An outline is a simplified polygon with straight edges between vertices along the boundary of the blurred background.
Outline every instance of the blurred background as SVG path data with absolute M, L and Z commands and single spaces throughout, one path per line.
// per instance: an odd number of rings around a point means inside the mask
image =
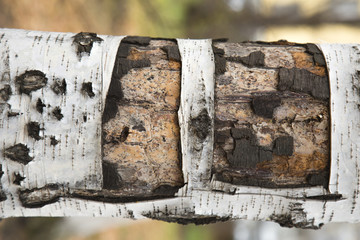
M 15 28 L 21 28 L 35 30 L 71 32 L 88 31 L 111 35 L 146 35 L 156 37 L 200 38 L 221 38 L 226 37 L 233 41 L 256 40 L 272 40 L 285 39 L 298 42 L 358 42 L 360 17 L 360 5 L 358 0 L 215 0 L 62 0 L 0 0 L 0 27 Z
M 330 42 L 347 43 L 360 42 L 360 0 L 212 0 L 32 0 L 0 0 L 0 28 L 19 28 L 33 30 L 71 32 L 85 31 L 113 35 L 136 35 L 158 37 L 185 38 L 228 38 L 232 42 L 251 40 L 272 41 L 282 39 L 297 42 L 312 42 L 319 43 Z M 315 239 L 319 240 L 326 239 L 360 239 L 360 224 L 328 224 L 318 231 L 280 228 L 276 223 L 264 222 L 240 221 L 214 224 L 203 226 L 190 225 L 186 226 L 147 220 L 136 221 L 108 218 L 13 218 L 0 221 L 0 240 L 49 239 L 77 240 L 118 239 L 139 239 L 143 240 L 182 239 L 236 240 Z

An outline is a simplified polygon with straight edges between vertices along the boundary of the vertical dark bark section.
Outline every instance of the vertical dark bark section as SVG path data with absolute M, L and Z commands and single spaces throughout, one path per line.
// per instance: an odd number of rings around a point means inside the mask
M 117 165 L 109 162 L 107 161 L 103 161 L 102 165 L 103 177 L 103 188 L 106 189 L 110 190 L 113 189 L 119 189 L 122 185 L 121 181 L 121 176 L 119 176 L 117 169 Z
M 25 145 L 21 143 L 12 146 L 5 149 L 5 157 L 6 157 L 12 160 L 20 163 L 25 165 L 29 163 L 29 162 L 33 160 L 33 158 L 29 156 L 29 152 L 30 152 L 29 148 Z
M 177 120 L 177 113 L 179 105 L 180 85 L 180 55 L 175 41 L 166 39 L 153 39 L 146 37 L 139 37 L 131 36 L 123 39 L 118 49 L 111 80 L 107 95 L 102 119 L 103 149 L 103 190 L 99 192 L 91 192 L 77 191 L 76 196 L 89 199 L 114 202 L 125 202 L 168 197 L 172 197 L 183 184 L 179 155 L 179 128 Z M 206 122 L 206 116 L 201 115 L 194 119 L 194 124 L 200 127 L 200 137 L 206 137 L 206 131 L 201 128 Z
M 105 108 L 103 114 L 103 123 L 106 123 L 110 119 L 116 116 L 118 105 L 123 97 L 123 91 L 121 87 L 121 78 L 128 73 L 129 69 L 135 68 L 150 67 L 151 65 L 149 59 L 133 60 L 128 59 L 130 48 L 138 45 L 143 46 L 148 46 L 151 38 L 145 37 L 135 37 L 131 36 L 129 37 L 125 37 L 120 44 L 117 54 L 110 84 L 106 99 Z

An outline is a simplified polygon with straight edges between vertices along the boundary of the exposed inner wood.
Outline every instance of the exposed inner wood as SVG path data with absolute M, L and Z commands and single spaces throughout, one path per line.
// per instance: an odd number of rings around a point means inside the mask
M 215 143 L 213 171 L 217 180 L 239 185 L 257 186 L 270 188 L 287 187 L 299 187 L 320 185 L 327 186 L 329 174 L 329 120 L 328 79 L 321 53 L 312 45 L 294 45 L 290 44 L 274 45 L 267 43 L 213 43 L 219 58 L 225 59 L 226 63 L 225 71 L 216 75 L 215 100 Z M 285 82 L 280 85 L 279 81 L 281 76 Z M 289 74 L 279 76 L 281 71 Z M 314 88 L 309 89 L 309 85 Z
M 117 111 L 116 115 L 103 124 L 103 163 L 104 182 L 104 191 L 108 199 L 136 196 L 140 199 L 147 199 L 151 196 L 172 196 L 183 185 L 183 181 L 179 153 L 179 129 L 177 113 L 179 106 L 180 84 L 180 59 L 170 58 L 169 49 L 177 48 L 176 43 L 168 40 L 154 40 L 130 37 L 124 39 L 120 46 L 120 50 L 117 56 L 119 65 L 115 67 L 112 81 L 120 81 L 122 96 L 117 101 Z M 79 190 L 78 195 L 101 196 L 101 193 L 87 193 Z
M 327 80 L 326 69 L 316 50 L 309 51 L 309 46 L 290 45 L 215 43 L 214 48 L 216 65 L 215 110 L 215 131 L 214 160 L 212 170 L 216 180 L 238 185 L 257 186 L 271 188 L 314 186 L 320 185 L 327 186 L 329 171 L 329 107 L 324 79 Z M 28 189 L 20 192 L 20 198 L 25 207 L 39 207 L 56 201 L 61 197 L 69 197 L 82 198 L 107 202 L 130 202 L 168 197 L 172 197 L 184 183 L 181 166 L 180 135 L 177 112 L 179 107 L 181 62 L 176 43 L 170 40 L 152 40 L 148 38 L 129 37 L 124 39 L 119 49 L 103 117 L 103 189 L 99 191 L 74 189 L 69 189 L 64 186 L 51 184 L 40 189 Z M 92 87 L 90 82 L 82 86 L 82 93 L 92 97 Z M 43 199 L 42 192 L 48 192 L 47 197 Z M 36 105 L 42 110 L 42 102 Z M 61 118 L 61 111 L 56 114 Z M 84 122 L 88 118 L 84 114 Z M 37 130 L 33 137 L 37 137 Z M 53 143 L 57 144 L 55 137 Z

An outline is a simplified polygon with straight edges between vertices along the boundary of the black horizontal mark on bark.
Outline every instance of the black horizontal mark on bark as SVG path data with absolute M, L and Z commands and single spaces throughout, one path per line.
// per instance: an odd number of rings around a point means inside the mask
M 286 91 L 284 90 L 310 94 L 315 98 L 323 100 L 329 99 L 330 91 L 328 78 L 326 76 L 322 77 L 312 73 L 304 69 L 292 68 L 293 69 L 283 68 L 279 68 L 279 78 L 278 89 L 281 91 Z
M 75 44 L 76 48 L 76 52 L 79 58 L 81 59 L 81 57 L 85 54 L 90 55 L 93 45 L 94 42 L 100 42 L 104 40 L 99 37 L 98 37 L 96 33 L 86 32 L 81 32 L 72 37 L 74 38 L 73 43 Z
M 29 156 L 29 148 L 25 145 L 21 143 L 15 145 L 5 149 L 5 157 L 6 157 L 12 160 L 26 165 L 27 164 L 31 161 L 33 160 L 33 158 Z
M 19 86 L 20 93 L 24 93 L 28 95 L 33 91 L 35 91 L 42 88 L 47 84 L 47 80 L 46 76 L 43 72 L 36 70 L 29 70 L 19 76 L 16 77 L 16 82 Z

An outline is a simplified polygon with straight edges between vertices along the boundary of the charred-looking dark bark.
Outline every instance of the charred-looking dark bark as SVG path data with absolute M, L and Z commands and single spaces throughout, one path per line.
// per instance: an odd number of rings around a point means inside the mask
M 215 74 L 222 74 L 226 72 L 226 60 L 224 56 L 225 53 L 224 50 L 216 47 L 215 48 L 214 41 L 212 47 L 213 47 L 213 51 L 215 63 Z
M 27 208 L 40 208 L 48 204 L 54 203 L 58 201 L 60 197 L 68 195 L 65 192 L 64 187 L 57 184 L 49 184 L 41 188 L 28 189 L 22 190 L 19 191 L 19 198 L 23 206 Z
M 273 113 L 276 107 L 280 106 L 281 104 L 281 98 L 275 95 L 271 95 L 267 96 L 265 95 L 261 95 L 263 96 L 254 96 L 252 100 L 252 107 L 255 114 L 266 118 L 273 118 Z
M 99 37 L 98 37 L 96 33 L 86 32 L 81 32 L 72 37 L 74 38 L 73 42 L 76 47 L 76 51 L 80 59 L 84 54 L 89 55 L 91 54 L 91 52 L 93 45 L 94 42 L 100 42 L 104 40 Z
M 309 43 L 305 45 L 308 53 L 313 56 L 313 61 L 319 66 L 326 66 L 326 62 L 322 52 L 321 51 L 315 44 L 311 44 Z
M 256 167 L 257 164 L 263 161 L 270 160 L 272 159 L 272 153 L 271 149 L 267 149 L 258 145 L 255 134 L 249 129 L 243 128 L 245 129 L 240 129 L 232 128 L 231 131 L 232 136 L 235 140 L 235 146 L 233 152 L 228 154 L 228 160 L 231 166 L 236 169 L 247 168 L 251 168 Z
M 238 185 L 245 185 L 269 188 L 277 188 L 321 186 L 328 187 L 329 171 L 329 82 L 322 53 L 314 44 L 301 45 L 285 42 L 281 42 L 283 54 L 274 57 L 275 53 L 268 50 L 272 43 L 248 43 L 228 45 L 220 43 L 213 44 L 217 72 L 215 80 L 215 147 L 213 172 L 218 180 Z M 242 53 L 248 51 L 249 46 L 253 51 L 249 54 Z M 306 142 L 311 147 L 304 147 Z
M 244 57 L 227 57 L 226 60 L 229 61 L 242 63 L 244 65 L 250 68 L 257 67 L 264 67 L 265 65 L 265 55 L 263 52 L 259 51 L 257 51 L 250 53 L 248 56 Z
M 55 79 L 53 85 L 52 84 L 51 88 L 57 95 L 66 94 L 66 92 L 67 84 L 65 79 Z
M 50 139 L 50 145 L 55 146 L 60 142 L 54 137 L 56 136 L 51 136 Z
M 173 196 L 178 192 L 179 188 L 179 186 L 173 186 L 165 184 L 164 185 L 160 185 L 160 186 L 152 190 L 153 194 L 156 196 L 165 196 L 163 197 L 169 196 Z
M 262 170 L 257 168 L 259 164 L 266 161 L 271 162 L 275 156 L 291 156 L 293 153 L 293 137 L 289 136 L 283 136 L 276 138 L 272 144 L 273 148 L 269 147 L 260 146 L 256 138 L 255 134 L 251 129 L 245 128 L 241 129 L 233 128 L 231 130 L 231 135 L 234 140 L 234 147 L 233 151 L 227 153 L 227 158 L 231 167 L 223 169 L 222 173 L 217 175 L 218 180 L 229 181 L 234 184 L 265 187 L 268 188 L 274 188 L 289 187 L 291 185 L 282 186 L 271 181 L 272 176 L 271 172 Z M 301 185 L 301 186 L 310 185 L 321 185 L 325 182 L 323 178 L 322 181 L 315 184 L 310 183 Z M 314 177 L 320 175 L 314 173 Z
M 103 181 L 103 188 L 111 190 L 112 189 L 118 189 L 123 185 L 122 182 L 121 176 L 118 173 L 117 169 L 117 165 L 109 162 L 107 161 L 103 161 L 102 165 Z
M 29 122 L 27 125 L 27 127 L 28 135 L 36 140 L 40 140 L 41 138 L 39 134 L 41 129 L 40 126 L 41 125 L 37 122 Z
M 205 109 L 203 109 L 198 116 L 195 117 L 191 119 L 191 125 L 190 123 L 191 129 L 191 131 L 194 131 L 196 136 L 201 140 L 205 140 L 207 136 L 208 136 L 211 129 L 211 118 L 210 118 L 207 110 Z
M 59 122 L 63 117 L 63 113 L 62 115 L 61 108 L 59 107 L 55 107 L 52 112 L 52 114 Z
M 43 108 L 47 106 L 44 104 L 40 98 L 39 98 L 36 103 L 36 110 L 40 113 L 42 114 L 43 112 Z
M 29 95 L 32 91 L 35 91 L 42 88 L 47 84 L 47 80 L 46 75 L 42 72 L 38 70 L 30 70 L 16 77 L 16 82 L 19 86 L 19 89 L 20 93 L 24 93 Z
M 149 45 L 151 40 L 151 38 L 150 37 L 134 36 L 127 36 L 122 40 L 122 44 L 123 43 L 131 44 L 139 46 L 144 46 L 144 47 Z
M 181 58 L 179 50 L 177 46 L 166 46 L 162 48 L 166 53 L 169 60 L 178 61 L 180 62 L 181 60 Z
M 319 76 L 308 71 L 304 69 L 300 69 L 294 68 L 290 69 L 286 68 L 279 68 L 279 78 L 278 89 L 282 91 L 286 90 L 295 92 L 311 94 L 314 97 L 318 99 L 329 99 L 330 92 L 329 87 L 329 82 L 327 76 Z
M 13 183 L 17 185 L 18 185 L 22 184 L 20 183 L 26 178 L 24 177 L 19 173 L 14 173 L 14 178 Z
M 166 222 L 182 224 L 183 225 L 191 224 L 200 225 L 209 224 L 219 222 L 225 222 L 230 220 L 230 217 L 207 216 L 197 215 L 194 213 L 189 213 L 185 215 L 181 216 L 177 215 L 175 216 L 171 214 L 167 213 L 160 213 L 162 212 L 154 213 L 150 212 L 148 213 L 144 213 L 143 216 L 156 220 L 166 221 Z
M 327 188 L 329 181 L 329 171 L 330 170 L 326 169 L 325 170 L 319 173 L 311 173 L 306 176 L 306 181 L 309 185 L 314 186 L 323 185 L 325 189 L 326 188 Z
M 91 98 L 93 98 L 95 95 L 94 91 L 93 93 L 92 83 L 90 82 L 84 82 L 82 85 L 81 91 L 86 95 L 90 97 Z
M 276 138 L 273 145 L 273 153 L 276 155 L 290 156 L 293 155 L 294 147 L 294 141 L 293 137 L 289 136 L 282 136 L 277 138 Z
M 1 89 L 0 90 L 0 99 L 4 100 L 2 101 L 7 101 L 9 100 L 12 93 L 10 85 L 6 85 Z
M 151 65 L 150 61 L 148 58 L 136 60 L 129 59 L 128 57 L 130 54 L 130 49 L 138 46 L 142 46 L 144 47 L 149 45 L 150 41 L 150 37 L 137 37 L 133 36 L 131 37 L 125 37 L 120 44 L 115 62 L 110 85 L 109 90 L 107 94 L 104 112 L 103 115 L 103 123 L 106 123 L 107 121 L 115 116 L 118 110 L 118 103 L 122 100 L 123 96 L 123 91 L 121 87 L 121 78 L 125 75 L 133 68 L 137 68 L 150 67 Z
M 20 143 L 13 146 L 6 148 L 4 154 L 5 152 L 5 157 L 6 157 L 12 160 L 20 163 L 25 165 L 29 163 L 29 162 L 33 160 L 33 158 L 29 156 L 29 148 L 25 145 L 21 143 Z

